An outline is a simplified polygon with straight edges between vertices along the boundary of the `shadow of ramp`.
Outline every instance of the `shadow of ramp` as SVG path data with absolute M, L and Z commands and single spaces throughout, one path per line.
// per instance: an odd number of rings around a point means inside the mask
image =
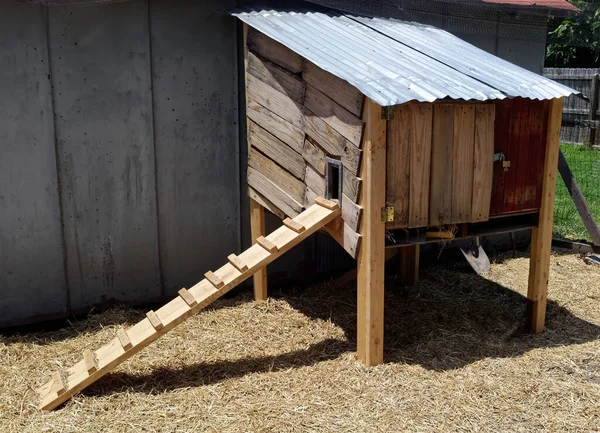
M 326 339 L 305 349 L 272 356 L 242 358 L 237 360 L 223 360 L 214 362 L 196 363 L 183 366 L 169 367 L 160 367 L 147 374 L 131 374 L 122 372 L 110 373 L 81 393 L 87 396 L 104 396 L 125 390 L 132 392 L 155 393 L 183 388 L 204 386 L 213 384 L 229 379 L 242 377 L 248 374 L 280 371 L 308 366 L 337 358 L 345 353 L 354 351 L 354 346 L 346 340 L 332 339 Z

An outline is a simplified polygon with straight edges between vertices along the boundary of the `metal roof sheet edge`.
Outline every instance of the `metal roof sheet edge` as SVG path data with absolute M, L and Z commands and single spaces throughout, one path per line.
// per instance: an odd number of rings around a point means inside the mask
M 368 97 L 383 106 L 397 105 L 411 101 L 432 102 L 439 100 L 486 100 L 522 97 L 533 99 L 549 99 L 574 95 L 583 96 L 579 92 L 499 58 L 476 47 L 445 31 L 429 25 L 389 19 L 363 17 L 332 10 L 324 11 L 320 8 L 316 11 L 301 9 L 260 10 L 246 8 L 233 10 L 232 15 L 287 47 L 328 72 L 350 83 Z

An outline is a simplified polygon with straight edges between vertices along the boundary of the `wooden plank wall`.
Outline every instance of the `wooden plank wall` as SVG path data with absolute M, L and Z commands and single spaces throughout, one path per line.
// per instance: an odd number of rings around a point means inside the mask
M 388 122 L 387 203 L 395 208 L 395 221 L 387 225 L 388 229 L 435 226 L 487 220 L 489 216 L 490 200 L 492 185 L 492 164 L 494 148 L 494 104 L 437 103 L 433 104 L 413 102 L 396 107 L 394 118 Z
M 276 215 L 294 217 L 311 204 L 317 196 L 326 194 L 326 156 L 341 160 L 343 167 L 342 192 L 341 203 L 343 207 L 342 224 L 330 232 L 354 258 L 360 238 L 358 234 L 362 210 L 358 204 L 361 183 L 358 174 L 360 168 L 363 128 L 362 113 L 364 97 L 356 88 L 312 64 L 287 48 L 257 31 L 249 27 L 246 41 L 247 124 L 248 130 L 249 160 L 248 175 L 249 195 L 262 204 Z
M 493 163 L 493 180 L 490 215 L 496 215 L 514 213 L 538 209 L 540 208 L 543 176 L 543 166 L 545 154 L 546 133 L 549 101 L 542 101 L 519 98 L 496 101 L 496 119 L 494 131 L 495 152 L 502 152 L 510 165 L 504 169 L 501 162 Z

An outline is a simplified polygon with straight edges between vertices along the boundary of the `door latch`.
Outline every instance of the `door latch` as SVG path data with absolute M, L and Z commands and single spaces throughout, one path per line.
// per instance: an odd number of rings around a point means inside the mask
M 502 166 L 505 172 L 509 172 L 508 171 L 511 165 L 510 161 L 507 161 L 503 152 L 496 152 L 498 153 L 494 153 L 493 160 L 494 162 L 498 161 L 502 161 Z

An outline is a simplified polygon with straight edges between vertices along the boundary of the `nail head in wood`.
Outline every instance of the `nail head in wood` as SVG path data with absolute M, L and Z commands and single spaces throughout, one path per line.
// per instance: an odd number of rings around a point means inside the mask
M 216 289 L 220 289 L 224 286 L 224 282 L 216 275 L 211 271 L 207 271 L 209 272 L 205 273 L 205 277 Z
M 83 353 L 83 357 L 85 364 L 86 369 L 89 375 L 97 371 L 97 364 L 95 359 L 94 354 L 91 350 L 85 350 Z
M 288 228 L 296 232 L 297 233 L 301 233 L 305 231 L 305 226 L 289 218 L 286 218 L 283 222 L 284 225 Z
M 130 339 L 128 334 L 126 330 L 120 330 L 117 334 L 117 336 L 119 340 L 121 345 L 125 351 L 129 350 L 133 347 Z
M 186 303 L 190 308 L 194 307 L 197 303 L 196 299 L 193 296 L 186 288 L 183 288 L 178 291 L 179 295 Z
M 247 271 L 249 267 L 234 254 L 230 254 L 227 258 L 231 265 L 235 267 L 239 272 L 243 273 Z
M 263 236 L 259 236 L 256 241 L 259 245 L 269 252 L 274 253 L 278 252 L 278 247 L 270 241 Z
M 323 197 L 318 197 L 314 200 L 317 204 L 330 210 L 335 210 L 339 209 L 339 205 L 337 202 L 330 200 L 326 199 Z
M 62 394 L 66 391 L 67 387 L 59 370 L 52 372 L 52 377 L 54 382 L 56 391 L 58 395 Z
M 162 322 L 156 313 L 152 310 L 148 312 L 147 311 L 146 315 L 151 324 L 157 331 L 163 328 L 164 326 Z

